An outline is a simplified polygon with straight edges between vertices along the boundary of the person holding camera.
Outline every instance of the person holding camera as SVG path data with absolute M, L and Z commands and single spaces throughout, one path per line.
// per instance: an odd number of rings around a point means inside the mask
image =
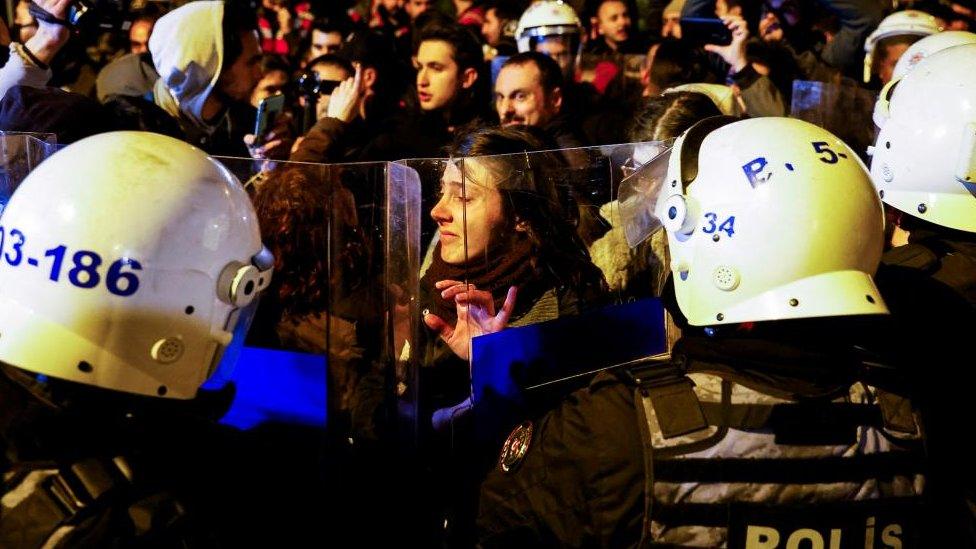
M 306 101 L 313 96 L 317 96 L 316 113 L 316 122 L 305 135 L 297 140 L 288 160 L 306 162 L 348 162 L 356 160 L 369 139 L 364 120 L 365 91 L 362 82 L 362 68 L 338 56 L 326 54 L 309 62 L 308 76 L 302 81 L 309 82 L 305 86 L 311 94 L 304 97 Z

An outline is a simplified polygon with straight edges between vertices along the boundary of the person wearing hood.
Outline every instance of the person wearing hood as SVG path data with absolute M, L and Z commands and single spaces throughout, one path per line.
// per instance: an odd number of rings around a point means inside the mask
M 153 101 L 179 122 L 189 142 L 213 154 L 242 154 L 241 139 L 246 132 L 234 118 L 234 105 L 248 105 L 252 91 L 259 81 L 261 52 L 255 28 L 253 16 L 240 9 L 226 9 L 223 1 L 191 2 L 169 13 L 158 21 L 148 45 L 159 77 L 153 89 Z
M 260 52 L 252 13 L 239 9 L 225 9 L 224 1 L 201 1 L 190 3 L 172 11 L 158 21 L 149 42 L 149 48 L 156 71 L 160 75 L 147 98 L 117 95 L 109 100 L 134 108 L 110 108 L 111 113 L 128 112 L 139 116 L 116 118 L 118 129 L 136 128 L 173 134 L 172 128 L 157 128 L 155 120 L 161 119 L 160 109 L 179 126 L 179 137 L 211 154 L 243 156 L 248 153 L 259 156 L 272 155 L 276 147 L 285 147 L 280 140 L 266 139 L 263 147 L 246 148 L 243 139 L 250 124 L 249 118 L 234 116 L 239 112 L 250 113 L 248 103 L 252 91 L 260 78 Z M 17 84 L 44 88 L 52 75 L 48 64 L 71 35 L 65 18 L 70 4 L 69 0 L 41 0 L 36 3 L 46 15 L 39 18 L 39 30 L 32 39 L 23 44 L 11 44 L 11 62 L 0 71 L 0 95 Z M 240 123 L 239 118 L 247 118 L 247 123 Z

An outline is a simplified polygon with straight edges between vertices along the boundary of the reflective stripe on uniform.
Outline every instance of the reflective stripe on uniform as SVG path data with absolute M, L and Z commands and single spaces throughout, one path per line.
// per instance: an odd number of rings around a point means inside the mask
M 647 502 L 646 539 L 650 542 L 692 547 L 726 546 L 730 525 L 741 530 L 742 524 L 733 524 L 737 509 L 762 506 L 789 508 L 803 504 L 814 515 L 817 509 L 855 502 L 868 516 L 875 507 L 879 512 L 917 503 L 924 484 L 920 428 L 908 433 L 893 428 L 887 418 L 898 414 L 883 412 L 877 404 L 884 393 L 861 384 L 854 384 L 847 395 L 833 401 L 799 405 L 708 374 L 688 374 L 709 426 L 680 436 L 664 437 L 657 413 L 665 413 L 651 402 L 653 392 L 637 390 L 637 405 L 645 441 L 645 452 L 651 456 L 646 468 L 653 485 Z M 829 541 L 830 528 L 823 533 L 811 533 Z M 839 541 L 844 531 L 838 526 L 833 533 Z M 785 546 L 789 532 L 783 532 L 781 546 Z M 851 535 L 838 547 L 848 547 Z M 804 435 L 816 443 L 803 442 Z

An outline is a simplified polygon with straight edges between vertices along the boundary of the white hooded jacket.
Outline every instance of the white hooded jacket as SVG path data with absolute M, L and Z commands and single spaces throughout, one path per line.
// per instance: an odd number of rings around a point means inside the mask
M 160 76 L 153 90 L 156 104 L 178 120 L 188 134 L 211 134 L 216 129 L 203 119 L 202 112 L 205 101 L 214 90 L 223 65 L 223 46 L 222 25 L 224 1 L 194 1 L 168 13 L 156 23 L 149 41 L 149 49 L 156 69 Z

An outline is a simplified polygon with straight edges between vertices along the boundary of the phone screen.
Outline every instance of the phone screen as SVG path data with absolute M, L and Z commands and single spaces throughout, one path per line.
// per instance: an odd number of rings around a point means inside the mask
M 271 127 L 279 113 L 283 111 L 285 104 L 285 94 L 278 94 L 266 98 L 261 101 L 258 108 L 254 130 L 254 134 L 257 140 L 261 141 L 261 138 Z
M 727 45 L 732 43 L 732 36 L 731 32 L 722 20 L 715 18 L 684 17 L 680 19 L 680 24 L 682 35 L 682 39 L 697 44 L 704 44 Z

